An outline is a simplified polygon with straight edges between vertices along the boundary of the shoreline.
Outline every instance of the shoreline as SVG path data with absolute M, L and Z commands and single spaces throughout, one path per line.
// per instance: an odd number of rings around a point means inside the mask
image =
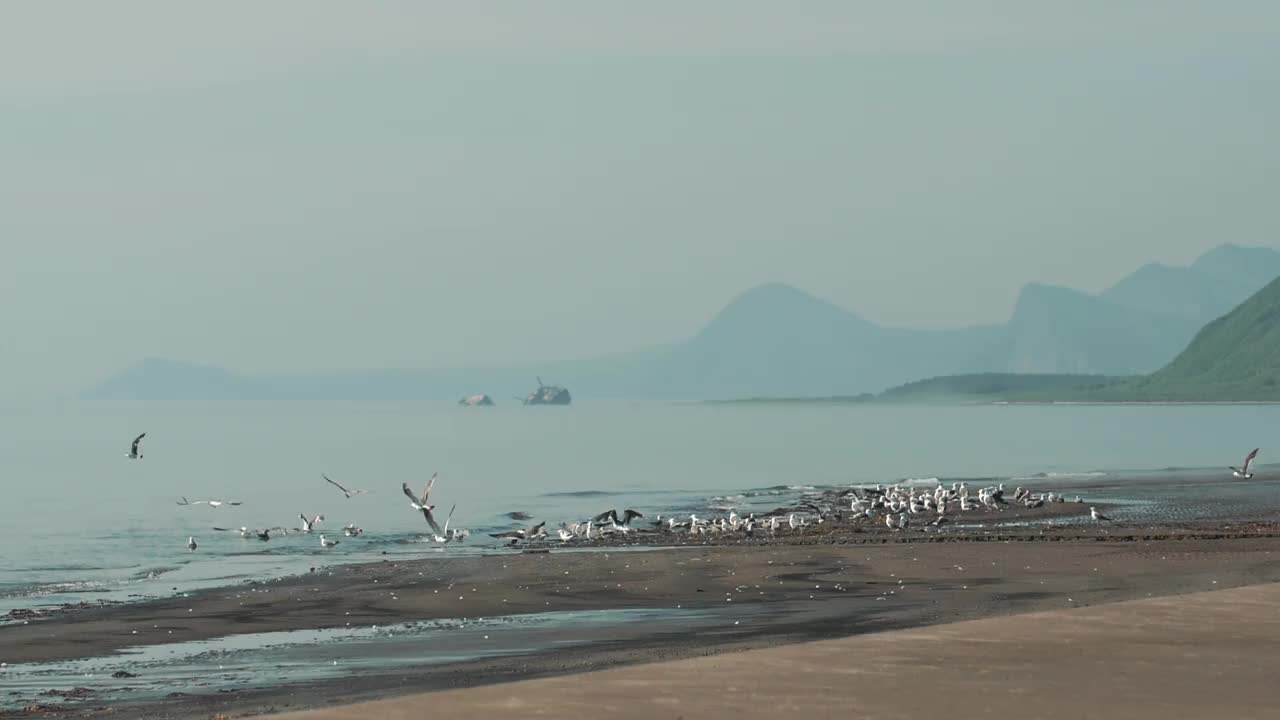
M 569 626 L 557 632 L 569 645 L 550 653 L 518 652 L 399 667 L 323 681 L 184 691 L 178 696 L 141 701 L 98 693 L 64 703 L 63 717 L 89 716 L 106 706 L 128 710 L 130 717 L 207 717 L 214 713 L 238 715 L 390 697 L 416 691 L 480 685 L 626 665 L 1027 612 L 1280 581 L 1280 530 L 1270 525 L 1254 535 L 1226 538 L 1065 538 L 1055 541 L 902 542 L 692 546 L 679 551 L 557 552 L 426 559 L 335 567 L 324 572 L 204 591 L 184 597 L 86 610 L 24 625 L 0 626 L 0 639 L 11 672 L 26 663 L 110 655 L 126 648 L 234 636 L 251 640 L 260 633 L 333 627 L 387 626 L 400 622 L 455 618 L 495 618 L 544 612 L 679 608 L 707 612 L 724 620 L 693 634 L 683 630 L 677 620 L 654 619 L 641 634 L 611 634 Z M 27 717 L 21 711 L 9 711 L 0 717 Z M 120 665 L 128 670 L 129 656 L 119 656 Z

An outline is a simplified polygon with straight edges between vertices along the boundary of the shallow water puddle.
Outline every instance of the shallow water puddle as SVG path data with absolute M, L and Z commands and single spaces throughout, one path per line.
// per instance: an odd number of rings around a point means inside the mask
M 209 640 L 127 648 L 117 655 L 44 663 L 25 663 L 0 666 L 0 708 L 22 707 L 37 699 L 48 704 L 58 699 L 38 696 L 42 691 L 84 688 L 94 691 L 85 698 L 92 703 L 159 698 L 174 692 L 199 694 L 335 678 L 369 670 L 448 663 L 526 653 L 602 641 L 615 641 L 652 635 L 657 627 L 664 631 L 683 631 L 729 625 L 762 611 L 744 606 L 712 610 L 642 609 L 552 612 L 487 618 L 462 618 L 359 627 L 243 634 Z

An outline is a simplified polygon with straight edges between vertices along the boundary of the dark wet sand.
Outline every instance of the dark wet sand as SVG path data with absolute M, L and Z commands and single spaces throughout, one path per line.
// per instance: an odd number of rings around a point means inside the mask
M 467 558 L 433 557 L 417 561 L 343 567 L 297 578 L 196 593 L 190 597 L 80 611 L 24 625 L 0 626 L 0 644 L 9 663 L 103 655 L 131 645 L 175 642 L 262 631 L 383 624 L 414 620 L 608 608 L 712 608 L 749 605 L 762 611 L 748 621 L 694 634 L 657 626 L 642 640 L 590 643 L 545 654 L 504 657 L 360 675 L 328 682 L 174 698 L 164 702 L 114 708 L 117 717 L 209 717 L 216 712 L 234 716 L 367 700 L 421 691 L 474 686 L 920 626 L 1280 581 L 1280 540 L 1272 525 L 1202 528 L 1187 539 L 1142 539 L 1169 535 L 1165 530 L 1111 528 L 1068 533 L 1056 542 L 1009 542 L 981 535 L 982 542 L 921 542 L 933 538 L 880 534 L 869 544 L 831 544 L 807 537 L 765 546 L 703 546 L 640 552 L 518 554 Z M 90 699 L 74 704 L 88 716 L 103 711 Z
M 430 715 L 445 717 L 544 717 L 689 718 L 731 717 L 747 720 L 781 717 L 911 720 L 924 717 L 991 718 L 1178 720 L 1275 718 L 1277 714 L 1274 672 L 1275 647 L 1280 644 L 1280 584 L 1267 585 L 985 619 L 790 645 L 774 648 L 467 689 L 275 716 L 283 720 L 410 719 Z

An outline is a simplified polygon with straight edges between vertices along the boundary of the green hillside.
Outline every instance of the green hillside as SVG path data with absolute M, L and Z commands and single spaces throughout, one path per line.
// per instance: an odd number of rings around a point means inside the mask
M 1126 380 L 1127 379 L 1101 375 L 1057 374 L 984 373 L 980 374 L 945 376 L 925 379 L 894 387 L 878 395 L 876 400 L 886 402 L 985 401 L 1002 401 L 1050 399 L 1061 393 L 1098 391 Z
M 1229 313 L 1209 323 L 1198 333 L 1189 346 L 1164 368 L 1145 378 L 1127 384 L 1123 391 L 1141 399 L 1162 400 L 1219 400 L 1223 401 L 1280 400 L 1280 279 L 1276 279 Z

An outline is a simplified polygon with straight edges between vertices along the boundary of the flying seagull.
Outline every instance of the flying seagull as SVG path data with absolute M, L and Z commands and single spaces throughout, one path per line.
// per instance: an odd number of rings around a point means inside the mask
M 415 495 L 406 483 L 402 483 L 402 489 L 405 495 L 409 497 L 413 508 L 422 512 L 425 520 L 437 535 L 443 535 L 443 531 L 434 518 L 432 512 L 435 506 L 429 503 L 429 496 L 439 473 L 433 473 L 426 486 L 421 496 Z
M 333 485 L 343 492 L 347 499 L 349 499 L 355 495 L 365 494 L 369 492 L 368 490 L 360 489 L 347 489 L 342 485 L 334 481 L 322 473 L 322 478 L 329 483 Z
M 1228 468 L 1233 471 L 1233 476 L 1237 478 L 1250 479 L 1254 476 L 1249 471 L 1249 467 L 1251 463 L 1257 456 L 1260 449 L 1256 448 L 1247 455 L 1242 468 L 1238 468 L 1231 466 Z
M 278 532 L 287 534 L 287 530 L 283 528 L 268 528 L 260 530 L 247 528 L 243 526 L 237 529 L 220 527 L 214 526 L 212 529 L 216 531 L 233 532 L 238 532 L 241 538 L 247 539 L 254 537 L 263 541 L 269 541 L 271 533 Z
M 1097 511 L 1096 507 L 1090 507 L 1091 518 L 1096 521 L 1110 521 L 1110 518 Z
M 325 519 L 324 515 L 317 515 L 309 520 L 305 515 L 300 513 L 299 516 L 303 523 L 303 527 L 298 529 L 305 533 L 311 533 L 315 525 L 321 522 Z
M 135 438 L 132 442 L 130 452 L 125 456 L 130 459 L 139 460 L 143 458 L 140 449 L 140 443 L 147 434 L 144 432 Z
M 233 506 L 238 506 L 243 503 L 239 501 L 206 500 L 190 501 L 184 496 L 181 501 L 175 503 L 180 506 L 185 506 L 206 504 L 213 508 L 218 508 L 224 505 Z
M 453 513 L 456 508 L 456 502 L 451 508 L 444 525 L 443 532 L 432 536 L 432 541 L 439 543 L 447 543 L 454 539 L 449 532 L 449 527 Z

